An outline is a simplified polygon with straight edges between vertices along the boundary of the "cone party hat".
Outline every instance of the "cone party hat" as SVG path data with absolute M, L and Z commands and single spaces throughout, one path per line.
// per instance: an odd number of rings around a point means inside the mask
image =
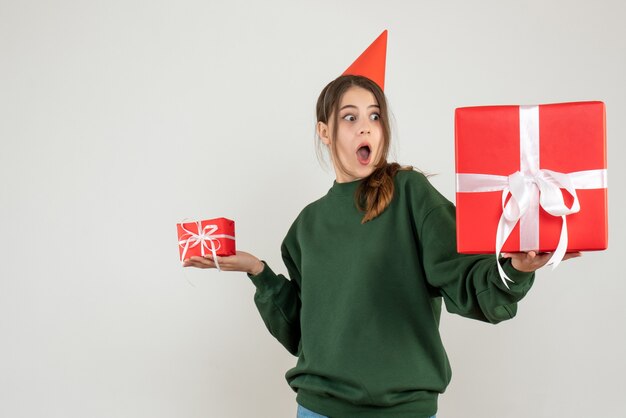
M 384 89 L 387 41 L 387 35 L 388 31 L 384 30 L 374 42 L 354 61 L 342 75 L 358 75 L 366 77 L 374 81 L 383 91 Z

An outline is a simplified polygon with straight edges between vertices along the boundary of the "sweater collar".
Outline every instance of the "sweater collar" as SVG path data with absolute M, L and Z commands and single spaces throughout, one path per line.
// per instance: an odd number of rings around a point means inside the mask
M 359 179 L 351 182 L 339 183 L 335 180 L 333 183 L 333 185 L 329 191 L 329 195 L 342 196 L 348 196 L 353 197 L 358 187 L 364 179 Z

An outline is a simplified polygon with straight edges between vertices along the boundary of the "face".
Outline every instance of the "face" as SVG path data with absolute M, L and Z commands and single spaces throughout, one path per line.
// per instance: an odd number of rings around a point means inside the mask
M 330 116 L 328 125 L 320 121 L 317 127 L 318 133 L 323 143 L 329 147 L 336 175 L 336 182 L 341 183 L 353 181 L 367 177 L 372 173 L 380 155 L 382 142 L 382 129 L 380 119 L 380 109 L 374 95 L 369 90 L 354 86 L 347 90 L 341 99 L 338 107 L 337 138 L 332 138 L 335 120 L 335 114 Z M 332 151 L 331 142 L 336 140 L 336 156 Z M 345 171 L 338 165 L 337 160 L 341 161 Z

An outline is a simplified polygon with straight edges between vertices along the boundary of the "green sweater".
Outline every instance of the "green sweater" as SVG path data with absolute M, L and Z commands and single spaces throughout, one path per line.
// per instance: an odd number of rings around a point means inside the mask
M 287 382 L 297 393 L 297 403 L 320 414 L 336 418 L 428 417 L 436 413 L 438 393 L 443 393 L 451 378 L 451 369 L 438 331 L 442 298 L 448 311 L 471 318 L 496 323 L 516 315 L 517 303 L 533 284 L 534 274 L 516 271 L 507 260 L 501 260 L 504 270 L 515 283 L 506 288 L 499 277 L 494 255 L 460 255 L 456 252 L 455 211 L 454 205 L 436 191 L 423 174 L 413 171 L 400 171 L 395 178 L 395 190 L 392 202 L 380 216 L 362 225 L 363 214 L 354 205 L 354 194 L 359 182 L 335 183 L 325 196 L 304 208 L 291 227 L 282 245 L 282 256 L 291 280 L 276 274 L 267 265 L 260 274 L 250 277 L 256 287 L 255 302 L 268 329 L 290 352 L 298 357 L 297 365 L 286 373 Z

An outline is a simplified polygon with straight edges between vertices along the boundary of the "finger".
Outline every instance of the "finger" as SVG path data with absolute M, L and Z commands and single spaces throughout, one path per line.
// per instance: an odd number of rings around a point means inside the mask
M 211 259 L 211 262 L 216 262 L 221 265 L 223 263 L 224 263 L 223 257 L 217 256 L 215 257 L 215 261 L 211 255 L 210 261 Z
M 197 258 L 193 257 L 191 257 L 189 258 L 184 260 L 183 263 L 184 264 L 194 264 L 192 263 L 197 262 Z
M 208 268 L 215 268 L 215 263 L 202 257 L 191 257 L 190 262 L 194 264 L 192 265 L 195 267 Z
M 231 265 L 228 261 L 228 257 L 217 256 L 214 261 L 214 257 L 210 254 L 205 256 L 205 262 L 209 261 L 212 267 L 217 268 L 218 264 L 220 270 L 228 270 L 227 266 Z
M 582 253 L 580 252 L 573 252 L 571 253 L 566 253 L 564 257 L 563 256 L 563 260 L 567 260 L 573 258 L 581 257 L 582 255 Z
M 209 267 L 203 264 L 195 262 L 196 261 L 188 261 L 188 263 L 184 266 L 187 267 L 201 268 L 204 269 L 209 268 Z
M 197 267 L 197 263 L 191 260 L 188 259 L 184 261 L 182 265 L 184 266 L 182 267 Z
M 553 253 L 551 252 L 544 252 L 540 253 L 536 253 L 535 257 L 533 258 L 544 260 L 542 259 L 548 260 L 552 257 Z
M 231 255 L 229 256 L 216 256 L 218 261 L 218 262 L 222 262 L 223 259 L 225 261 L 230 260 L 235 260 L 237 259 L 237 255 Z M 204 256 L 205 258 L 213 260 L 214 258 L 212 254 L 210 253 Z
M 218 264 L 220 265 L 221 268 L 222 263 L 224 263 L 230 258 L 228 257 L 220 256 L 216 256 L 215 260 L 212 254 L 208 254 L 203 257 L 207 260 L 209 260 L 214 263 L 216 259 Z
M 214 264 L 213 263 L 213 261 L 208 259 L 204 257 L 198 256 L 193 256 L 189 259 L 192 261 L 203 264 L 208 265 Z

